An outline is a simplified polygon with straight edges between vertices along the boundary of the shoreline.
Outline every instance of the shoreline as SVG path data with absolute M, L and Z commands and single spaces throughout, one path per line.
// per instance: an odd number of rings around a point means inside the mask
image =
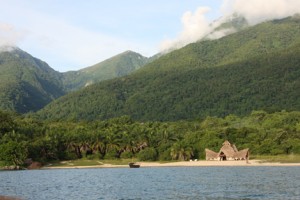
M 246 161 L 209 161 L 201 160 L 199 161 L 191 161 L 171 162 L 167 163 L 149 162 L 137 162 L 137 164 L 139 164 L 141 168 L 162 167 L 236 167 L 234 166 L 242 167 L 240 166 L 248 167 L 267 166 L 272 167 L 276 167 L 299 166 L 300 168 L 300 163 L 289 163 L 267 162 L 263 162 L 260 160 L 250 160 L 248 164 Z M 129 168 L 129 166 L 127 165 L 104 164 L 103 164 L 102 165 L 80 166 L 45 166 L 39 169 L 78 169 L 99 168 Z

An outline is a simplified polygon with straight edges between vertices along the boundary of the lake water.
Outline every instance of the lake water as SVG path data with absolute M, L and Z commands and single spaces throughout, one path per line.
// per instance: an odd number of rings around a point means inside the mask
M 34 200 L 51 199 L 68 199 L 72 200 L 81 199 L 91 200 L 102 199 L 107 199 L 111 200 L 118 199 L 122 200 L 129 199 L 206 199 L 294 199 L 300 199 L 300 167 L 166 167 L 162 168 L 141 168 L 137 169 L 123 168 L 74 169 L 37 170 L 15 171 L 0 171 L 0 195 L 19 197 L 23 199 Z

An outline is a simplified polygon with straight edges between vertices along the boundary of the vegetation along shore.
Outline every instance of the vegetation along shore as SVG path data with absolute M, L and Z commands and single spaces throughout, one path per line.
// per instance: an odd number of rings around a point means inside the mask
M 205 159 L 205 147 L 217 151 L 225 140 L 234 141 L 238 149 L 248 148 L 252 151 L 250 155 L 266 155 L 253 157 L 255 159 L 272 161 L 272 156 L 277 155 L 277 160 L 283 162 L 299 162 L 300 146 L 299 132 L 300 128 L 300 112 L 288 112 L 284 111 L 272 113 L 268 113 L 264 111 L 253 111 L 250 115 L 243 117 L 229 115 L 223 118 L 209 117 L 201 120 L 169 122 L 143 122 L 135 121 L 127 116 L 100 121 L 84 122 L 49 122 L 43 121 L 5 112 L 0 112 L 1 122 L 1 132 L 0 157 L 2 166 L 25 166 L 28 159 L 44 164 L 71 160 L 90 160 L 101 166 L 106 161 L 112 161 L 106 164 L 119 164 L 120 160 L 125 160 L 124 166 L 131 160 L 141 162 L 158 161 L 171 162 L 171 166 L 182 165 L 176 161 L 187 161 L 184 165 L 204 165 L 208 163 Z M 221 162 L 215 161 L 216 165 L 224 165 L 225 161 Z M 162 166 L 167 165 L 157 163 L 153 166 Z M 197 163 L 188 161 L 197 159 Z M 232 163 L 245 163 L 245 161 Z M 258 163 L 253 161 L 253 165 Z

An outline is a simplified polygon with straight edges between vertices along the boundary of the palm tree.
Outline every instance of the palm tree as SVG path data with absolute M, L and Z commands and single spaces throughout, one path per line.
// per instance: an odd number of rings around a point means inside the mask
M 180 143 L 176 143 L 171 147 L 171 151 L 170 154 L 173 160 L 190 160 L 193 155 L 193 151 L 191 147 L 185 147 L 181 144 Z

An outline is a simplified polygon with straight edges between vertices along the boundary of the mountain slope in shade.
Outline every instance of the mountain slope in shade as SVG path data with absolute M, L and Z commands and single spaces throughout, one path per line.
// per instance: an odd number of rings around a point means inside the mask
M 76 90 L 81 88 L 101 81 L 123 76 L 127 75 L 143 66 L 148 62 L 148 58 L 145 57 L 137 53 L 130 51 L 125 52 L 117 55 L 104 61 L 89 67 L 82 69 L 78 71 L 73 71 L 64 73 L 64 84 L 67 90 Z
M 204 117 L 208 115 L 224 116 L 230 114 L 246 115 L 253 110 L 265 109 L 270 111 L 283 110 L 300 110 L 300 20 L 297 16 L 279 20 L 275 20 L 244 29 L 241 31 L 213 41 L 203 41 L 192 44 L 163 56 L 130 75 L 125 77 L 102 82 L 65 96 L 56 100 L 36 114 L 40 117 L 46 119 L 61 119 L 82 120 L 105 119 L 124 115 L 128 115 L 138 120 L 161 120 L 168 121 Z
M 0 109 L 5 110 L 14 111 L 22 113 L 39 110 L 54 99 L 55 99 L 65 94 L 61 80 L 62 78 L 61 74 L 49 67 L 46 63 L 15 47 L 2 47 L 0 54 Z

